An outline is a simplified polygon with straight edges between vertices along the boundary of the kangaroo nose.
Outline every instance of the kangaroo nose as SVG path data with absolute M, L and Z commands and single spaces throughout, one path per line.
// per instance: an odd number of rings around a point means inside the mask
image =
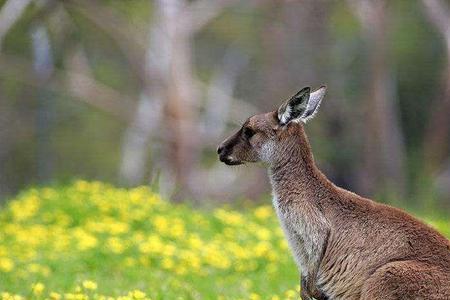
M 222 145 L 219 145 L 218 150 L 217 148 L 217 152 L 219 155 L 223 152 L 224 148 Z

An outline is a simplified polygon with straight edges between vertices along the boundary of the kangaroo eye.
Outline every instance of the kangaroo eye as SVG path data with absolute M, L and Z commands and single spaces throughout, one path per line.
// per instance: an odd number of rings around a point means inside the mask
M 252 129 L 248 127 L 246 127 L 243 129 L 243 133 L 246 139 L 250 139 L 255 133 L 256 132 Z

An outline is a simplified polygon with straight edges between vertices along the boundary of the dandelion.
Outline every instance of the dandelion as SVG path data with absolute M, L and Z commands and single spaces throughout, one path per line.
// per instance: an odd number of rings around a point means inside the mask
M 294 298 L 297 294 L 297 292 L 295 290 L 291 289 L 289 291 L 288 289 L 285 293 L 286 298 Z
M 82 282 L 82 286 L 87 290 L 96 290 L 97 288 L 97 283 L 93 281 L 89 280 L 86 280 Z
M 7 272 L 8 272 L 12 271 L 14 267 L 14 263 L 11 259 L 4 257 L 0 257 L 0 271 Z
M 11 294 L 7 292 L 2 292 L 1 294 L 1 298 L 2 300 L 5 299 L 9 299 L 11 296 Z
M 74 233 L 74 236 L 77 238 L 78 242 L 78 249 L 82 251 L 90 249 L 96 247 L 98 243 L 98 241 L 96 237 L 90 234 L 83 229 L 81 228 L 77 228 Z
M 251 299 L 249 300 L 260 300 L 261 298 L 261 296 L 255 293 L 251 293 L 249 298 Z
M 254 214 L 256 217 L 257 218 L 261 220 L 265 220 L 272 216 L 272 207 L 265 205 L 266 206 L 262 206 L 255 209 Z
M 121 239 L 114 237 L 107 239 L 107 245 L 108 247 L 113 253 L 120 254 L 124 251 L 126 247 Z
M 162 264 L 161 262 L 163 268 L 166 269 L 172 269 L 174 266 L 174 261 L 171 259 L 166 257 L 162 260 Z
M 45 285 L 43 283 L 39 282 L 36 283 L 32 285 L 32 290 L 33 294 L 37 296 L 40 295 L 41 295 L 45 288 Z
M 244 220 L 243 215 L 237 212 L 228 211 L 224 209 L 217 209 L 214 214 L 215 216 L 225 224 L 230 225 L 235 225 L 233 226 L 239 225 L 244 223 Z
M 49 295 L 50 299 L 53 300 L 60 300 L 62 297 L 59 293 L 53 292 L 52 291 Z
M 144 299 L 146 298 L 146 294 L 143 292 L 139 290 L 135 290 L 131 292 L 130 291 L 129 296 L 132 297 L 134 299 Z
M 35 215 L 38 211 L 40 206 L 40 202 L 38 197 L 34 195 L 30 195 L 30 196 L 26 198 L 22 201 L 14 201 L 10 203 L 10 209 L 13 215 L 15 220 L 20 221 L 22 221 L 30 218 Z

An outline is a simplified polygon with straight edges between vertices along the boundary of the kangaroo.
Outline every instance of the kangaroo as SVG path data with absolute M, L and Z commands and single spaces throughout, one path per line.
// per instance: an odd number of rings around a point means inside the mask
M 247 162 L 263 162 L 268 165 L 273 194 L 273 204 L 295 260 L 301 274 L 301 296 L 303 300 L 316 299 L 361 299 L 365 300 L 416 299 L 450 299 L 450 242 L 438 232 L 401 210 L 390 206 L 378 203 L 336 186 L 316 167 L 304 126 L 317 112 L 326 91 L 324 86 L 311 92 L 310 86 L 303 88 L 275 111 L 253 116 L 246 120 L 239 130 L 220 144 L 218 151 L 220 160 L 228 165 L 238 165 Z

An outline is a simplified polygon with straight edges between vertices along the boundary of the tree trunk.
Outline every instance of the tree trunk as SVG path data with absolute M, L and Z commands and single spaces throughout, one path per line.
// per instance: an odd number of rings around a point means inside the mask
M 125 183 L 132 185 L 142 183 L 148 158 L 148 143 L 151 137 L 155 138 L 159 134 L 155 132 L 160 119 L 163 125 L 160 129 L 160 135 L 166 143 L 165 154 L 161 166 L 165 176 L 179 191 L 185 193 L 189 193 L 189 175 L 194 166 L 198 152 L 197 131 L 194 123 L 197 117 L 196 113 L 194 84 L 191 66 L 191 33 L 187 29 L 179 27 L 179 20 L 186 5 L 185 1 L 179 0 L 158 0 L 156 4 L 156 21 L 152 24 L 147 53 L 146 71 L 148 78 L 142 92 L 134 117 L 124 137 L 120 176 Z
M 143 92 L 140 97 L 138 103 L 132 122 L 124 134 L 124 138 L 122 146 L 122 158 L 120 166 L 119 177 L 120 182 L 128 186 L 134 186 L 142 183 L 146 173 L 147 163 L 150 150 L 148 144 L 152 133 L 157 126 L 160 120 L 161 110 L 161 104 L 162 100 L 155 95 L 153 95 L 153 99 L 149 99 L 149 92 Z
M 350 2 L 350 6 L 360 20 L 365 36 L 368 55 L 368 71 L 365 114 L 367 122 L 364 131 L 364 151 L 363 166 L 360 177 L 360 191 L 368 196 L 377 193 L 403 197 L 405 186 L 404 161 L 404 145 L 403 138 L 399 123 L 395 95 L 395 86 L 393 82 L 387 54 L 387 19 L 386 2 L 381 0 L 359 0 Z
M 427 16 L 436 29 L 442 36 L 445 46 L 447 62 L 442 72 L 442 79 L 440 91 L 438 91 L 437 96 L 432 105 L 429 124 L 425 134 L 424 143 L 424 152 L 426 169 L 429 174 L 435 173 L 446 160 L 448 158 L 450 133 L 450 120 L 449 116 L 450 110 L 450 8 L 444 1 L 436 0 L 422 0 L 425 10 Z
M 155 13 L 156 19 L 151 28 L 151 34 L 147 54 L 146 72 L 148 76 L 137 111 L 124 140 L 121 174 L 130 183 L 140 183 L 143 175 L 147 157 L 147 144 L 151 137 L 159 136 L 164 142 L 162 161 L 158 162 L 162 177 L 167 179 L 162 183 L 167 189 L 174 188 L 177 192 L 174 199 L 192 196 L 194 190 L 193 185 L 198 184 L 195 179 L 201 148 L 200 129 L 198 125 L 199 109 L 196 82 L 192 67 L 192 47 L 195 34 L 212 19 L 216 17 L 225 7 L 233 3 L 233 1 L 222 1 L 198 0 L 194 1 L 178 0 L 157 0 L 155 4 Z M 148 119 L 157 118 L 156 115 L 160 115 L 161 125 L 156 133 L 156 126 L 141 126 L 145 123 L 149 123 Z M 150 106 L 162 107 L 161 113 L 155 113 L 155 107 L 151 111 Z M 144 105 L 146 101 L 153 104 Z M 141 149 L 132 149 L 136 147 Z
M 196 121 L 198 117 L 195 105 L 196 99 L 198 99 L 194 86 L 193 76 L 191 66 L 192 51 L 190 41 L 181 28 L 173 28 L 172 37 L 172 57 L 170 63 L 170 68 L 166 82 L 166 87 L 167 99 L 164 118 L 168 131 L 167 135 L 169 139 L 167 144 L 169 157 L 167 162 L 173 172 L 179 194 L 189 195 L 191 191 L 189 185 L 190 176 L 196 165 L 200 149 L 198 131 Z M 175 22 L 176 16 L 169 22 Z
M 36 120 L 36 134 L 37 144 L 36 148 L 37 174 L 38 183 L 44 183 L 53 178 L 54 160 L 54 154 L 52 150 L 51 139 L 54 115 L 53 99 L 51 93 L 45 90 L 45 86 L 48 82 L 53 71 L 53 60 L 50 42 L 47 30 L 43 25 L 37 25 L 32 34 L 33 57 L 34 63 L 34 70 L 38 78 L 39 84 L 42 88 L 38 90 L 37 97 L 38 102 Z

